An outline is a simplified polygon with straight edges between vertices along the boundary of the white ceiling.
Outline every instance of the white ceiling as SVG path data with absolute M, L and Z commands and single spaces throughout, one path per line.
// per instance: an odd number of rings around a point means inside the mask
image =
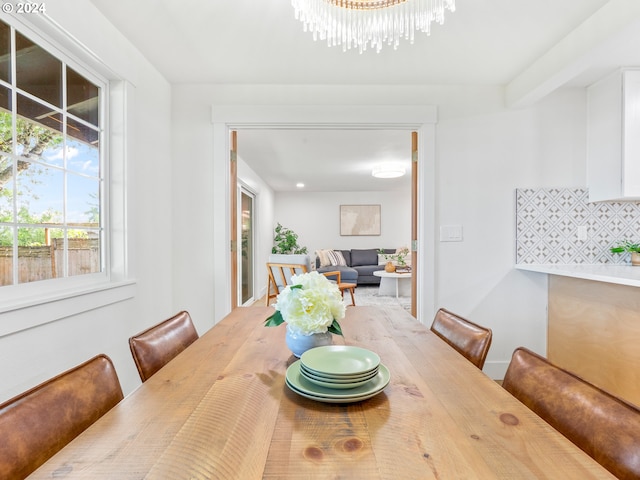
M 444 26 L 435 25 L 430 36 L 417 33 L 415 43 L 402 42 L 396 51 L 387 46 L 378 54 L 371 50 L 360 54 L 314 41 L 294 17 L 290 0 L 90 0 L 149 60 L 172 83 L 256 84 L 495 85 L 504 86 L 507 103 L 513 105 L 534 101 L 562 85 L 585 86 L 618 66 L 640 65 L 640 0 L 456 0 L 456 13 L 447 12 Z M 350 182 L 341 186 L 334 176 L 327 174 L 330 184 L 321 184 L 324 170 L 347 169 L 362 173 L 361 182 L 369 181 L 372 159 L 388 155 L 409 158 L 409 143 L 397 137 L 407 132 L 253 131 L 242 132 L 239 155 L 278 190 L 295 189 L 294 182 L 303 180 L 309 188 L 335 191 L 373 188 L 371 183 Z M 302 178 L 312 160 L 324 168 L 314 169 L 313 179 Z M 384 184 L 397 189 L 397 181 Z
M 411 162 L 411 132 L 406 130 L 307 130 L 303 129 L 281 130 L 242 130 L 238 132 L 238 155 L 243 159 L 247 159 L 252 169 L 268 184 L 276 191 L 287 191 L 296 190 L 296 183 L 303 182 L 305 191 L 337 192 L 358 191 L 386 191 L 406 188 L 410 182 Z M 375 178 L 371 174 L 373 165 L 389 162 L 402 164 L 407 174 L 403 177 L 392 179 Z

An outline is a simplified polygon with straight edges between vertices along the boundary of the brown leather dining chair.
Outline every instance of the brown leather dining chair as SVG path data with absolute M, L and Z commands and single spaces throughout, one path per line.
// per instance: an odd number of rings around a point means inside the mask
M 0 477 L 4 480 L 23 479 L 31 473 L 123 399 L 123 393 L 114 367 L 108 356 L 101 354 L 40 384 L 0 405 Z
M 132 355 L 142 382 L 144 382 L 199 338 L 188 311 L 182 311 L 162 322 L 143 331 L 129 339 L 129 344 Z
M 543 357 L 525 348 L 520 347 L 515 350 L 503 381 L 503 387 L 544 420 L 620 479 L 640 479 L 640 409 L 601 389 L 572 373 L 553 364 Z
M 431 326 L 431 331 L 437 335 L 481 370 L 483 368 L 492 340 L 492 333 L 491 329 L 478 325 L 458 315 L 441 307 L 436 314 L 433 322 Z

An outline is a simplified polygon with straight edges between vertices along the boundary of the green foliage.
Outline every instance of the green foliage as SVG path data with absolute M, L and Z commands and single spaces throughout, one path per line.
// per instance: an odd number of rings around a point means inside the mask
M 343 336 L 343 332 L 342 332 L 340 324 L 334 319 L 332 323 L 328 328 L 328 330 L 330 333 L 338 335 Z
M 265 324 L 266 327 L 273 327 L 278 326 L 285 322 L 280 311 L 276 309 L 275 313 L 266 319 Z
M 54 223 L 59 216 L 58 212 L 46 211 L 37 216 L 30 213 L 27 206 L 22 206 L 17 213 L 17 219 L 20 224 L 39 224 Z M 45 232 L 44 228 L 20 228 L 18 231 L 18 246 L 38 246 L 45 245 Z M 13 237 L 11 229 L 2 229 L 0 232 L 0 246 L 8 246 L 13 245 Z M 6 211 L 0 211 L 0 222 L 11 223 L 11 213 Z M 57 229 L 51 233 L 52 238 L 61 237 L 62 233 Z
M 396 260 L 399 266 L 406 266 L 406 257 L 409 253 L 409 249 L 407 247 L 403 247 L 393 254 L 386 254 L 383 248 L 378 249 L 378 254 L 382 255 L 385 260 L 390 261 Z
M 634 243 L 628 240 L 626 240 L 615 246 L 610 248 L 611 253 L 617 253 L 636 252 L 640 252 L 640 243 Z
M 83 213 L 87 215 L 89 222 L 99 224 L 99 202 L 97 194 L 90 194 L 90 197 L 94 203 L 89 203 L 89 209 Z
M 298 244 L 298 235 L 290 229 L 285 227 L 278 223 L 275 229 L 274 244 L 271 254 L 306 254 L 308 251 L 306 247 L 300 247 Z

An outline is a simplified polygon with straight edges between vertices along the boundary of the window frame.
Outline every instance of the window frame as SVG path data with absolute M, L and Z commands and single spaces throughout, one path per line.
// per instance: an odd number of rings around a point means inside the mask
M 126 161 L 130 147 L 127 136 L 127 128 L 130 124 L 130 107 L 134 91 L 132 84 L 114 73 L 91 51 L 47 16 L 41 15 L 31 16 L 29 23 L 23 17 L 1 14 L 0 19 L 55 56 L 71 68 L 103 89 L 100 106 L 103 123 L 100 127 L 101 156 L 100 163 L 103 174 L 103 187 L 100 194 L 103 241 L 101 252 L 103 271 L 89 274 L 0 287 L 0 337 L 18 331 L 130 298 L 135 295 L 135 284 L 129 264 L 126 209 L 127 205 Z

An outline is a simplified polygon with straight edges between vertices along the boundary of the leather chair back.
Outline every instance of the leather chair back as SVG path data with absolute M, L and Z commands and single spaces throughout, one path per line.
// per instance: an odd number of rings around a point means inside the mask
M 129 343 L 132 355 L 141 379 L 144 382 L 185 349 L 199 338 L 189 313 L 182 311 L 166 320 L 130 338 Z
M 433 322 L 431 326 L 431 331 L 437 335 L 447 343 L 480 369 L 483 368 L 492 340 L 492 330 L 478 325 L 458 315 L 441 307 L 436 314 Z
M 124 396 L 114 366 L 107 355 L 99 355 L 7 401 L 0 405 L 0 476 L 3 480 L 24 479 L 46 461 L 118 403 Z
M 620 479 L 640 479 L 640 409 L 604 391 L 572 373 L 554 365 L 544 358 L 522 347 L 515 350 L 503 382 L 503 387 L 533 411 L 613 474 Z

